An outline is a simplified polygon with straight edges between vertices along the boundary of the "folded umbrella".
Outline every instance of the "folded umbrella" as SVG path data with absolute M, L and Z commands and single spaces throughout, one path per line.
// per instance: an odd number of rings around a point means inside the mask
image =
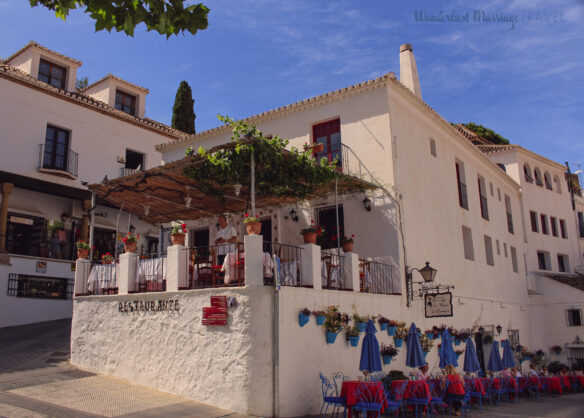
M 463 370 L 466 372 L 474 373 L 480 370 L 480 365 L 476 351 L 473 343 L 471 338 L 469 337 L 466 341 L 465 357 L 464 358 Z
M 455 367 L 458 367 L 457 357 L 454 350 L 452 343 L 453 338 L 452 337 L 447 329 L 444 329 L 442 336 L 442 348 L 444 357 L 445 365 L 451 365 Z
M 376 329 L 372 320 L 370 318 L 365 330 L 366 333 L 363 339 L 359 370 L 370 373 L 377 371 L 382 371 L 379 343 L 375 335 Z
M 408 337 L 406 345 L 407 350 L 406 363 L 408 367 L 416 368 L 426 364 L 418 332 L 414 322 L 412 323 L 408 333 Z
M 498 372 L 504 369 L 500 355 L 499 348 L 499 341 L 494 341 L 492 345 L 491 351 L 488 362 L 487 369 L 493 372 Z
M 516 367 L 516 364 L 509 341 L 507 339 L 506 341 L 502 341 L 503 351 L 503 355 L 502 362 L 503 368 L 509 368 Z

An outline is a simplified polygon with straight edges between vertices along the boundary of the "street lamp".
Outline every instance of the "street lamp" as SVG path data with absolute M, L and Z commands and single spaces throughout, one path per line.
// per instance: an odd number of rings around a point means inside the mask
M 409 306 L 414 297 L 413 284 L 417 283 L 421 284 L 420 294 L 422 294 L 431 287 L 435 287 L 433 285 L 427 286 L 433 282 L 437 273 L 437 270 L 431 267 L 429 262 L 427 261 L 424 268 L 418 269 L 416 268 L 410 269 L 407 265 L 405 273 L 406 275 L 407 297 L 407 306 Z M 416 271 L 423 277 L 423 282 L 413 282 L 413 272 Z

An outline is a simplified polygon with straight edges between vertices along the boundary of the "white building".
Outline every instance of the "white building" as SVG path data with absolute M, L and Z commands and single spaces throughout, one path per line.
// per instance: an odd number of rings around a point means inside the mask
M 298 261 L 302 262 L 302 285 L 283 286 L 278 292 L 263 282 L 261 237 L 245 237 L 245 287 L 178 290 L 189 286 L 186 253 L 178 245 L 169 249 L 166 294 L 128 294 L 134 284 L 131 256 L 123 256 L 120 295 L 76 297 L 72 336 L 72 360 L 75 364 L 205 402 L 254 415 L 296 416 L 317 413 L 321 402 L 319 370 L 328 375 L 337 370 L 356 378 L 360 351 L 342 340 L 326 345 L 322 328 L 311 322 L 304 327 L 298 327 L 298 312 L 303 306 L 315 311 L 334 305 L 349 313 L 354 305 L 360 315 L 378 315 L 414 323 L 423 330 L 443 322 L 458 328 L 483 328 L 495 337 L 549 352 L 551 344 L 564 347 L 572 360 L 584 359 L 583 346 L 572 341 L 582 332 L 581 311 L 584 304 L 584 292 L 560 281 L 543 277 L 545 272 L 574 272 L 582 263 L 581 250 L 562 166 L 517 147 L 476 146 L 465 133 L 450 125 L 423 101 L 411 45 L 400 47 L 400 82 L 393 73 L 247 118 L 266 134 L 277 134 L 290 140 L 290 147 L 323 142 L 327 158 L 339 157 L 344 170 L 381 186 L 375 193 L 341 196 L 339 216 L 343 234 L 356 234 L 354 253 L 343 256 L 345 291 L 326 287 L 327 281 L 321 278 L 321 252 L 317 245 L 306 244 Z M 299 231 L 314 219 L 334 233 L 334 198 L 325 196 L 297 204 L 264 208 L 258 214 L 264 223 L 263 238 L 273 242 L 301 245 Z M 427 260 L 438 270 L 437 282 L 453 287 L 452 317 L 429 318 L 418 293 L 420 277 L 411 267 L 421 269 Z M 184 157 L 187 147 L 211 147 L 229 142 L 231 132 L 225 126 L 156 146 L 169 166 Z M 238 305 L 228 308 L 227 327 L 200 325 L 204 308 L 215 294 L 236 298 Z M 388 287 L 379 292 L 360 286 L 358 257 L 384 265 Z M 203 247 L 214 241 L 217 232 L 212 217 L 188 222 L 190 247 Z M 523 165 L 539 170 L 543 187 L 525 182 Z M 530 230 L 530 211 L 536 211 L 538 223 L 545 218 L 547 235 Z M 234 213 L 230 221 L 243 237 L 242 213 Z M 389 368 L 405 369 L 405 348 Z M 490 346 L 481 339 L 477 347 L 480 356 L 488 356 Z M 432 370 L 437 370 L 436 348 L 427 357 Z M 324 248 L 332 246 L 330 233 L 319 241 Z M 181 309 L 149 309 L 169 302 Z M 394 341 L 381 331 L 377 338 L 386 344 Z M 570 326 L 563 326 L 567 308 L 572 316 Z M 186 205 L 182 196 L 174 202 L 178 207 Z M 544 186 L 549 177 L 552 191 Z M 580 283 L 581 278 L 564 276 Z
M 0 327 L 71 317 L 72 311 L 71 293 L 76 239 L 88 240 L 88 218 L 91 197 L 84 184 L 102 181 L 103 177 L 113 178 L 160 164 L 160 156 L 154 149 L 155 144 L 174 140 L 185 134 L 145 117 L 145 98 L 148 90 L 111 75 L 105 77 L 80 92 L 75 90 L 76 76 L 81 62 L 50 50 L 34 42 L 30 43 L 0 63 L 0 124 L 3 128 L 0 137 L 3 151 L 0 156 L 0 178 L 2 197 L 0 216 Z M 118 209 L 100 205 L 95 208 L 95 258 L 108 251 L 114 252 Z M 158 239 L 158 229 L 125 213 L 120 216 L 120 232 L 126 232 L 130 224 L 141 234 L 140 247 L 145 252 L 155 247 Z

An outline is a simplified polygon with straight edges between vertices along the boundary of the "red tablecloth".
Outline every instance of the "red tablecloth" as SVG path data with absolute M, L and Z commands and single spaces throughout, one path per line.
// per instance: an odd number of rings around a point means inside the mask
M 555 393 L 559 395 L 562 395 L 562 388 L 559 377 L 549 377 L 543 376 L 539 378 L 543 385 L 543 383 L 547 383 L 548 392 L 551 394 L 551 393 Z
M 568 377 L 571 384 L 578 383 L 583 387 L 584 387 L 584 376 L 576 375 L 572 375 Z
M 357 402 L 355 394 L 359 385 L 366 384 L 370 389 L 372 393 L 375 390 L 379 390 L 379 387 L 383 385 L 382 382 L 378 381 L 363 382 L 357 381 L 343 381 L 341 389 L 341 397 L 346 398 L 348 415 L 348 418 L 352 418 L 352 408 Z M 383 412 L 388 405 L 384 389 L 381 393 L 382 399 L 382 406 L 381 411 Z
M 537 386 L 540 390 L 541 388 L 541 383 L 539 378 L 535 376 L 529 376 L 528 379 L 528 385 L 532 387 L 535 386 Z
M 417 398 L 419 399 L 426 398 L 430 399 L 430 390 L 429 386 L 427 382 L 422 380 L 416 381 L 408 381 L 406 389 L 404 393 L 404 399 Z M 391 382 L 392 389 L 397 386 L 401 385 L 406 381 L 402 380 L 395 380 Z
M 478 393 L 482 396 L 486 395 L 486 392 L 483 384 L 479 378 L 473 378 L 471 379 L 467 379 L 470 381 L 471 385 L 472 391 Z
M 568 376 L 566 375 L 564 376 L 558 376 L 558 377 L 563 388 L 568 391 L 570 390 L 570 380 Z

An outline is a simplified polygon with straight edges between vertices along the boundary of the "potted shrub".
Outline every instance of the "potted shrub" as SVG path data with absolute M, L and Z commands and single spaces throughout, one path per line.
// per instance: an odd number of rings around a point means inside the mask
M 102 264 L 106 265 L 107 264 L 112 264 L 114 260 L 114 257 L 110 254 L 112 253 L 106 252 L 108 253 L 103 254 L 101 258 L 102 260 Z
M 243 221 L 245 225 L 246 223 L 246 228 L 248 235 L 260 235 L 261 231 L 261 223 L 259 218 L 254 216 L 250 216 L 248 213 L 244 214 L 244 219 Z
M 309 227 L 301 229 L 300 233 L 303 235 L 304 243 L 307 244 L 311 243 L 312 244 L 316 244 L 316 242 L 317 236 L 321 236 L 324 231 L 325 230 L 323 228 L 317 225 L 315 225 L 314 220 L 311 220 L 311 224 Z
M 178 221 L 180 222 L 173 222 L 172 225 L 171 236 L 172 244 L 175 245 L 185 245 L 185 239 L 187 230 L 186 228 L 186 224 L 183 224 L 185 223 Z
M 326 340 L 327 344 L 333 344 L 339 331 L 343 328 L 344 320 L 343 314 L 340 313 L 337 306 L 329 306 L 326 315 L 325 321 L 323 325 L 325 329 L 326 335 Z
M 300 327 L 302 327 L 307 323 L 309 322 L 309 318 L 311 311 L 306 308 L 304 308 L 300 310 L 298 318 Z
M 317 310 L 312 312 L 313 316 L 317 319 L 316 320 L 318 326 L 322 326 L 323 325 L 326 318 L 326 312 L 321 310 Z
M 135 252 L 137 248 L 137 241 L 139 237 L 139 234 L 136 234 L 132 232 L 128 232 L 124 238 L 122 240 L 124 247 L 125 252 Z
M 383 343 L 381 344 L 380 353 L 383 360 L 383 364 L 390 364 L 394 356 L 395 357 L 399 353 L 398 349 L 392 345 L 386 345 Z
M 558 355 L 561 354 L 562 350 L 562 347 L 557 345 L 555 345 L 551 347 L 550 351 L 554 354 Z
M 405 322 L 398 322 L 395 333 L 394 338 L 395 346 L 400 348 L 403 344 L 403 340 L 407 339 L 408 331 L 406 328 L 406 326 Z
M 399 321 L 391 320 L 389 320 L 387 328 L 387 332 L 389 336 L 394 336 L 396 332 Z
M 344 252 L 346 253 L 353 252 L 354 243 L 354 239 L 355 235 L 353 234 L 349 237 L 345 236 L 341 239 L 341 243 L 343 251 Z
M 324 144 L 322 143 L 315 143 L 308 145 L 310 144 L 306 143 L 304 145 L 304 149 L 305 151 L 309 151 L 313 153 L 320 153 L 324 151 Z
M 466 342 L 473 334 L 471 329 L 467 328 L 466 328 L 458 331 L 457 336 L 460 340 L 462 342 Z
M 430 351 L 433 346 L 434 343 L 433 338 L 428 338 L 427 335 L 420 335 L 420 341 L 424 355 L 425 358 Z
M 457 359 L 457 361 L 460 356 L 464 351 L 464 349 L 456 349 L 455 352 Z
M 81 259 L 88 259 L 89 253 L 89 252 L 91 248 L 88 243 L 82 240 L 80 240 L 76 242 L 77 254 L 78 258 Z
M 352 306 L 353 310 L 353 314 L 352 317 L 354 321 L 356 326 L 359 330 L 359 332 L 364 332 L 367 325 L 368 319 L 368 317 L 363 317 L 358 314 L 356 310 L 356 306 L 354 305 Z
M 483 338 L 483 343 L 486 344 L 492 344 L 494 340 L 492 335 L 490 334 L 485 334 Z
M 345 329 L 346 339 L 351 343 L 349 344 L 353 347 L 357 347 L 359 342 L 359 338 L 360 332 L 356 325 L 352 326 L 346 326 Z
M 388 325 L 390 322 L 390 320 L 380 315 L 378 319 L 378 322 L 380 326 L 380 330 L 385 331 L 387 330 Z

